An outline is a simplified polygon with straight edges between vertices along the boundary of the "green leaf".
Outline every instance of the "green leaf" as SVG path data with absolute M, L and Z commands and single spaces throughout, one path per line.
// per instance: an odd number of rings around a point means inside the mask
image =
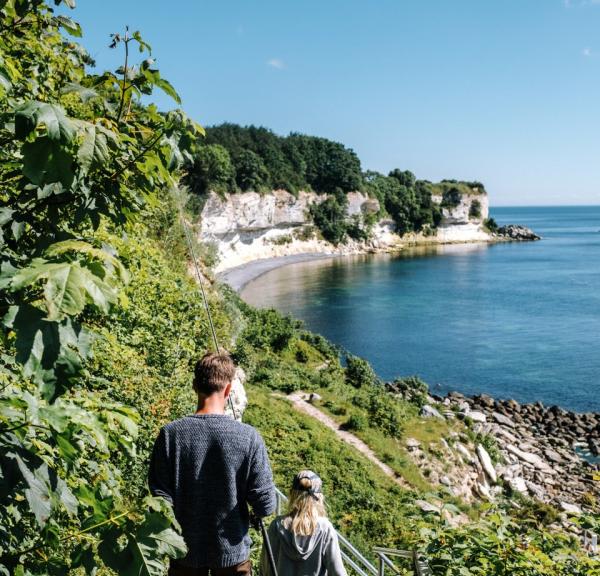
M 33 376 L 38 383 L 42 383 L 52 376 L 46 372 L 51 371 L 57 361 L 60 351 L 60 342 L 57 323 L 44 322 L 45 315 L 42 310 L 29 305 L 11 306 L 2 323 L 8 328 L 14 329 L 17 335 L 16 341 L 17 361 L 24 366 L 24 376 Z
M 126 533 L 127 541 L 125 545 L 119 544 L 122 537 L 122 531 L 115 529 L 108 531 L 98 549 L 100 556 L 107 566 L 118 572 L 120 576 L 161 576 L 165 573 L 166 564 L 165 557 L 181 558 L 188 552 L 183 538 L 171 527 L 172 521 L 172 514 L 161 506 L 169 507 L 165 501 L 162 505 L 155 504 L 146 511 L 142 523 Z
M 2 322 L 6 327 L 16 332 L 16 359 L 23 367 L 24 377 L 31 377 L 40 385 L 46 398 L 51 398 L 59 391 L 70 383 L 70 379 L 80 371 L 82 358 L 89 357 L 91 337 L 89 332 L 68 318 L 59 323 L 47 321 L 43 311 L 31 305 L 10 306 Z
M 27 487 L 25 490 L 25 496 L 38 524 L 43 528 L 47 521 L 51 513 L 52 507 L 51 500 L 48 488 L 49 484 L 48 468 L 45 462 L 35 469 L 30 469 L 28 465 L 24 462 L 20 455 L 11 452 L 8 456 L 15 460 Z
M 74 252 L 102 262 L 109 267 L 104 273 L 96 273 L 97 276 L 104 278 L 114 272 L 116 272 L 117 276 L 121 282 L 126 283 L 129 281 L 129 274 L 119 259 L 109 252 L 110 246 L 105 249 L 97 248 L 90 244 L 80 240 L 72 239 L 54 243 L 46 250 L 45 255 L 49 257 L 54 257 L 71 252 Z
M 0 264 L 0 289 L 6 289 L 10 284 L 14 275 L 18 270 L 18 269 L 14 267 L 10 261 L 6 260 Z
M 72 464 L 78 458 L 79 454 L 79 448 L 75 446 L 65 437 L 61 435 L 55 436 L 55 438 L 61 456 L 68 464 Z
M 0 69 L 0 94 L 2 94 L 7 91 L 12 87 L 12 83 L 11 82 L 7 75 L 6 75 L 2 69 Z
M 91 170 L 108 164 L 110 160 L 110 147 L 116 147 L 118 141 L 116 135 L 100 125 L 88 123 L 81 123 L 83 139 L 77 154 L 77 158 L 84 174 L 86 174 Z
M 138 42 L 139 50 L 141 53 L 145 50 L 149 52 L 153 51 L 152 50 L 150 45 L 142 39 L 141 35 L 139 31 L 135 31 L 134 33 L 133 31 L 132 38 L 133 38 Z
M 34 101 L 29 101 L 15 110 L 15 134 L 18 139 L 27 139 L 39 126 L 45 126 L 47 136 L 50 140 L 55 141 L 69 142 L 75 137 L 75 130 L 72 122 L 69 120 L 64 111 L 59 105 L 49 103 Z
M 17 291 L 32 286 L 41 280 L 45 280 L 44 293 L 49 320 L 60 320 L 66 315 L 74 316 L 82 312 L 86 304 L 91 304 L 104 312 L 108 312 L 111 303 L 115 302 L 117 295 L 116 290 L 89 269 L 82 267 L 78 261 L 49 262 L 40 258 L 32 261 L 31 265 L 18 271 L 13 277 L 10 286 L 11 291 Z
M 55 17 L 55 19 L 61 27 L 65 29 L 70 35 L 77 37 L 82 37 L 82 33 L 81 26 L 71 18 L 61 15 Z
M 12 216 L 15 212 L 16 211 L 12 209 L 7 207 L 1 207 L 0 210 L 0 227 L 4 226 L 8 223 L 12 221 Z
M 154 84 L 179 104 L 181 104 L 181 99 L 179 95 L 171 84 L 167 80 L 162 78 L 158 78 L 158 79 L 154 81 Z
M 74 179 L 73 164 L 73 158 L 68 150 L 61 146 L 60 142 L 54 141 L 47 137 L 41 137 L 32 142 L 27 142 L 22 146 L 23 164 L 23 174 L 34 184 L 38 186 L 43 186 L 49 183 L 59 182 L 69 189 Z
M 50 405 L 41 407 L 39 410 L 39 417 L 57 432 L 61 433 L 65 431 L 69 425 L 70 421 L 70 412 L 67 407 L 63 405 L 58 401 Z

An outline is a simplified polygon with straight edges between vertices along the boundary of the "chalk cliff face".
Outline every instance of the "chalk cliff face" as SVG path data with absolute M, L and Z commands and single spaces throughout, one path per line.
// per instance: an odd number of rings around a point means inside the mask
M 471 194 L 462 194 L 459 204 L 455 207 L 442 209 L 443 218 L 437 231 L 436 237 L 441 242 L 458 242 L 489 241 L 491 237 L 483 228 L 483 221 L 489 217 L 489 200 L 487 194 L 475 191 Z M 439 205 L 442 201 L 442 197 L 434 195 L 431 200 Z
M 258 259 L 305 253 L 339 254 L 372 251 L 392 250 L 413 243 L 490 241 L 491 237 L 483 228 L 482 223 L 488 215 L 488 201 L 486 193 L 463 194 L 459 204 L 451 209 L 443 208 L 443 219 L 436 235 L 427 237 L 417 234 L 401 237 L 394 233 L 394 222 L 388 219 L 381 220 L 373 228 L 372 238 L 367 242 L 350 241 L 343 246 L 336 247 L 320 238 L 309 216 L 309 209 L 312 204 L 323 202 L 327 196 L 309 192 L 300 192 L 297 197 L 283 190 L 277 190 L 266 194 L 251 192 L 229 195 L 223 198 L 214 193 L 210 194 L 201 212 L 200 225 L 200 241 L 215 243 L 219 254 L 217 273 Z M 377 212 L 380 207 L 378 201 L 358 192 L 348 194 L 348 216 Z M 479 202 L 479 216 L 475 216 L 472 207 L 475 201 Z M 441 197 L 433 196 L 432 201 L 441 203 Z

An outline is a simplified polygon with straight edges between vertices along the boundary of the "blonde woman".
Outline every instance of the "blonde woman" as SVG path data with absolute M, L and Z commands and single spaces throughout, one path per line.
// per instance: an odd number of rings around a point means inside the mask
M 347 576 L 342 560 L 337 535 L 331 522 L 327 519 L 322 491 L 322 481 L 317 474 L 309 470 L 304 470 L 297 474 L 293 481 L 287 514 L 276 518 L 269 527 L 268 535 L 276 565 L 278 576 Z M 273 576 L 264 544 L 261 556 L 261 575 L 266 576 Z

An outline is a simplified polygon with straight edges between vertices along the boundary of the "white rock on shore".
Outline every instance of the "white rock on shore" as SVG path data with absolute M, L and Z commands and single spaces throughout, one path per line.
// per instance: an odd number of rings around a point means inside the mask
M 484 447 L 479 443 L 476 448 L 477 454 L 480 462 L 485 472 L 492 482 L 495 483 L 497 482 L 497 474 L 495 470 L 490 456 Z

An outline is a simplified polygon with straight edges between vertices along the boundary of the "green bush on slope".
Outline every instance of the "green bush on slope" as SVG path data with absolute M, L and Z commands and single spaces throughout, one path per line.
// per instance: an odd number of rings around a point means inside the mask
M 0 1 L 0 211 L 0 513 L 0 574 L 63 574 L 81 567 L 91 574 L 97 569 L 128 570 L 147 576 L 156 576 L 166 565 L 166 556 L 178 557 L 186 553 L 183 540 L 172 527 L 172 512 L 164 501 L 145 496 L 129 498 L 121 464 L 135 462 L 139 417 L 133 406 L 116 403 L 113 395 L 94 389 L 90 372 L 93 346 L 116 307 L 124 303 L 122 290 L 130 276 L 114 247 L 104 241 L 107 228 L 120 237 L 139 222 L 140 209 L 177 182 L 177 170 L 203 130 L 180 111 L 159 113 L 155 106 L 143 106 L 141 96 L 159 88 L 179 103 L 179 96 L 147 57 L 137 66 L 98 75 L 86 72 L 93 62 L 84 49 L 62 34 L 81 36 L 79 25 L 66 16 L 57 16 L 44 0 Z M 113 47 L 151 51 L 139 32 L 112 35 Z M 56 0 L 53 5 L 73 6 L 75 2 Z

